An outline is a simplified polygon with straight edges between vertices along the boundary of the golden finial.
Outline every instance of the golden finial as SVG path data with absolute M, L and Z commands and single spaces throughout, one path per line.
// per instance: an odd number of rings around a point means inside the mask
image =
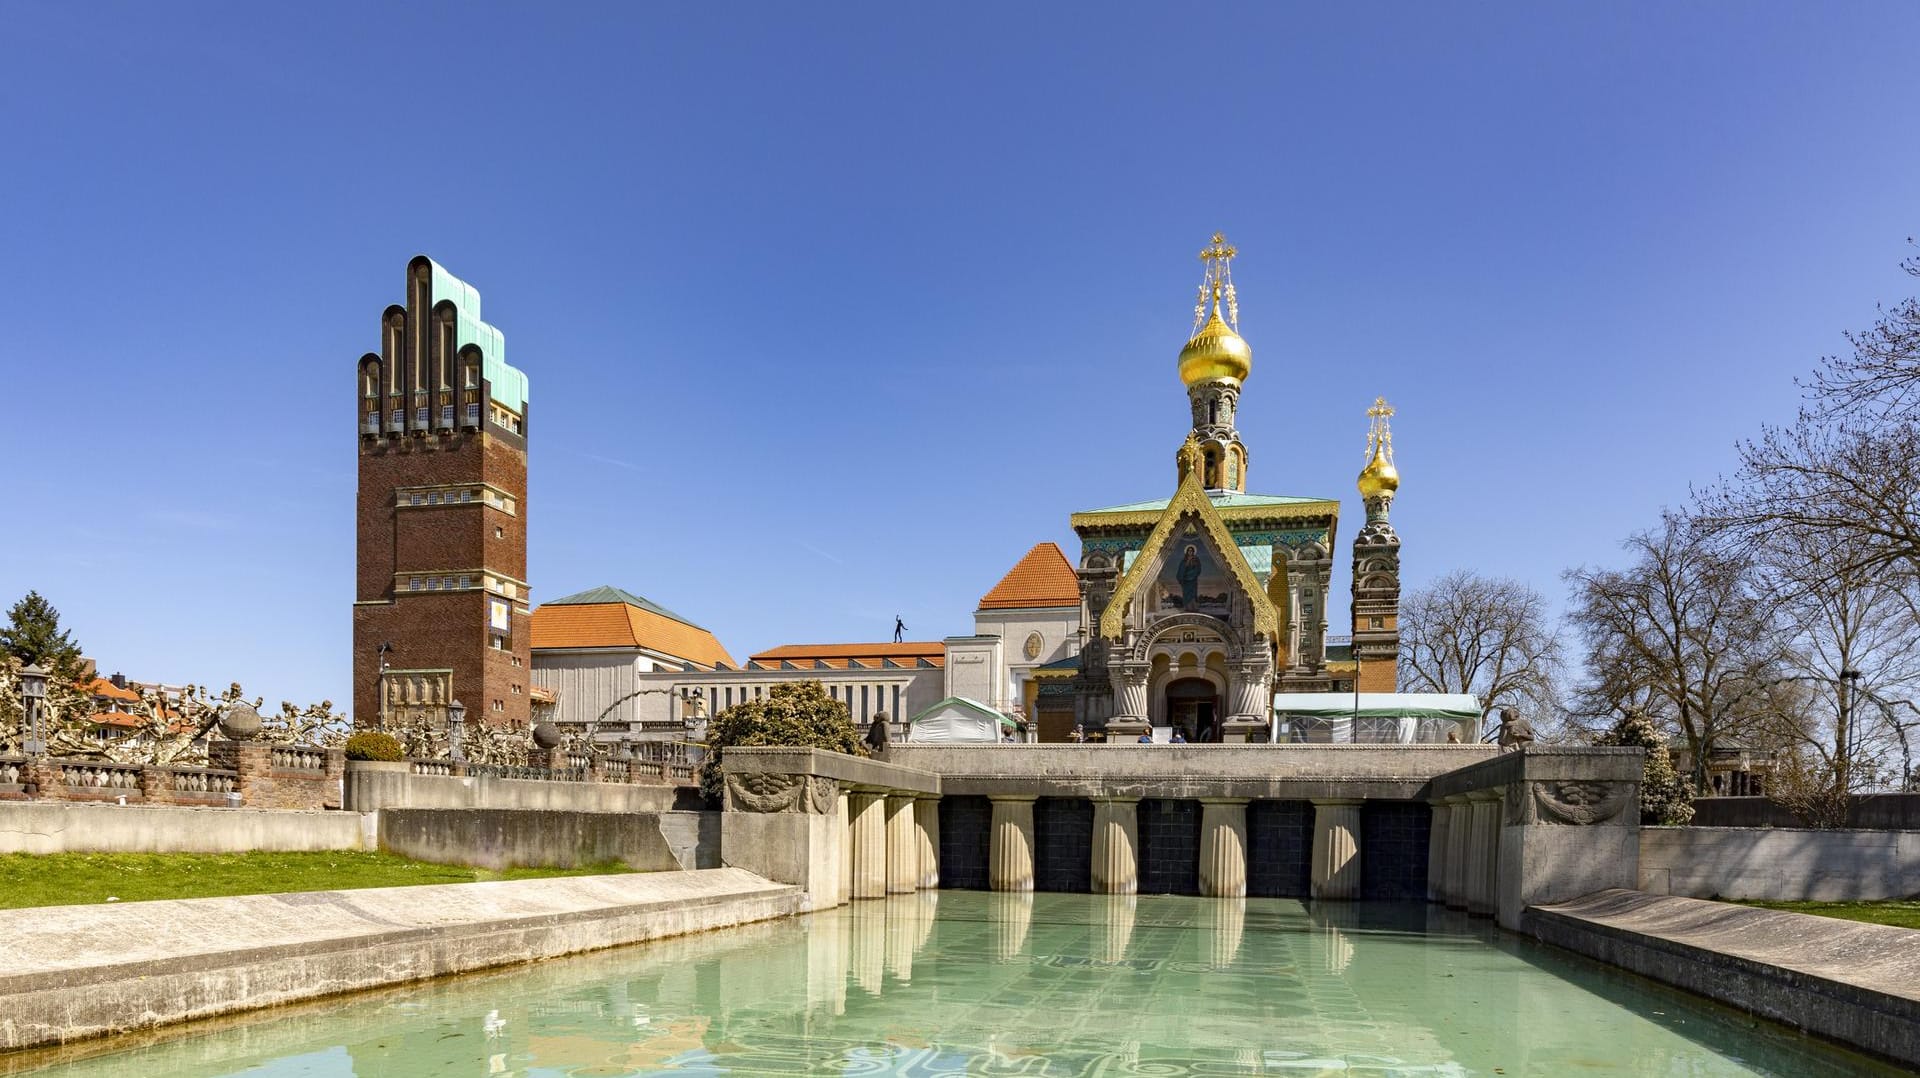
M 1188 385 L 1221 379 L 1244 381 L 1251 369 L 1251 349 L 1237 333 L 1237 294 L 1231 279 L 1230 264 L 1238 250 L 1226 242 L 1223 233 L 1215 232 L 1210 244 L 1199 253 L 1205 268 L 1194 311 L 1195 316 L 1191 338 L 1179 357 L 1182 380 Z
M 1190 432 L 1177 454 L 1178 470 L 1178 481 L 1184 481 L 1187 476 L 1200 471 L 1204 462 L 1204 455 L 1195 433 Z
M 1396 411 L 1381 397 L 1377 397 L 1373 405 L 1366 411 L 1370 421 L 1367 450 L 1367 462 L 1359 476 L 1357 485 L 1364 498 L 1371 499 L 1384 494 L 1389 496 L 1397 490 L 1399 477 L 1394 463 L 1389 421 Z
M 1212 242 L 1198 254 L 1206 266 L 1196 305 L 1193 330 L 1197 331 L 1205 319 L 1209 299 L 1216 313 L 1221 310 L 1224 303 L 1227 324 L 1237 332 L 1237 294 L 1231 281 L 1230 262 L 1237 254 L 1237 249 L 1225 241 L 1223 232 L 1215 232 L 1212 237 Z

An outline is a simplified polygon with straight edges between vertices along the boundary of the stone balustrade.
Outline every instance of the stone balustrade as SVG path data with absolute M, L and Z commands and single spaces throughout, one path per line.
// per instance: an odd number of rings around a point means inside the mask
M 54 756 L 0 757 L 0 799 L 111 802 L 128 804 L 217 806 L 316 809 L 340 807 L 344 756 L 338 749 L 217 740 L 209 743 L 209 766 L 162 766 Z

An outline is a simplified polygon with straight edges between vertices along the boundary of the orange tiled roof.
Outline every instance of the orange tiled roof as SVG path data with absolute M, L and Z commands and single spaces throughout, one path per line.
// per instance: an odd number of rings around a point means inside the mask
M 1056 543 L 1044 542 L 1035 545 L 980 601 L 979 609 L 1079 606 L 1080 598 L 1077 577 L 1071 564 Z
M 132 714 L 115 712 L 101 712 L 91 715 L 90 722 L 95 725 L 100 725 L 122 727 L 137 727 L 144 724 L 144 718 Z
M 709 631 L 622 602 L 590 604 L 545 604 L 533 610 L 531 648 L 645 648 L 680 658 L 706 668 L 735 665 L 727 651 Z
M 81 690 L 93 696 L 136 703 L 141 698 L 139 693 L 131 689 L 119 687 L 108 679 L 97 677 L 79 686 Z
M 945 647 L 940 641 L 924 642 L 827 644 L 801 644 L 785 645 L 750 655 L 749 663 L 763 669 L 780 669 L 783 663 L 790 662 L 800 669 L 816 668 L 816 663 L 830 669 L 872 669 L 917 668 L 922 660 L 935 667 L 944 667 Z M 888 667 L 889 659 L 896 665 Z

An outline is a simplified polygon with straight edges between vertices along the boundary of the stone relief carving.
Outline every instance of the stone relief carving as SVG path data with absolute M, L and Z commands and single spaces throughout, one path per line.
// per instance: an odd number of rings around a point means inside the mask
M 1546 824 L 1583 826 L 1603 823 L 1616 817 L 1634 798 L 1633 784 L 1574 779 L 1538 781 L 1527 784 L 1513 784 L 1508 787 L 1506 823 L 1510 825 Z
M 795 812 L 825 815 L 837 811 L 838 785 L 834 779 L 798 775 L 753 773 L 749 774 L 727 774 L 726 779 L 727 804 L 729 808 L 739 811 L 762 813 Z

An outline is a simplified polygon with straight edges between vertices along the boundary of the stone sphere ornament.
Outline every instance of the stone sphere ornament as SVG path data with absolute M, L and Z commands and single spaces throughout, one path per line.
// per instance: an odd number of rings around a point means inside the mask
M 562 735 L 557 726 L 550 722 L 540 722 L 533 727 L 531 736 L 535 745 L 542 749 L 552 750 L 562 743 Z
M 229 740 L 246 741 L 258 736 L 262 729 L 262 719 L 254 707 L 244 702 L 236 702 L 222 709 L 217 723 L 220 733 Z

